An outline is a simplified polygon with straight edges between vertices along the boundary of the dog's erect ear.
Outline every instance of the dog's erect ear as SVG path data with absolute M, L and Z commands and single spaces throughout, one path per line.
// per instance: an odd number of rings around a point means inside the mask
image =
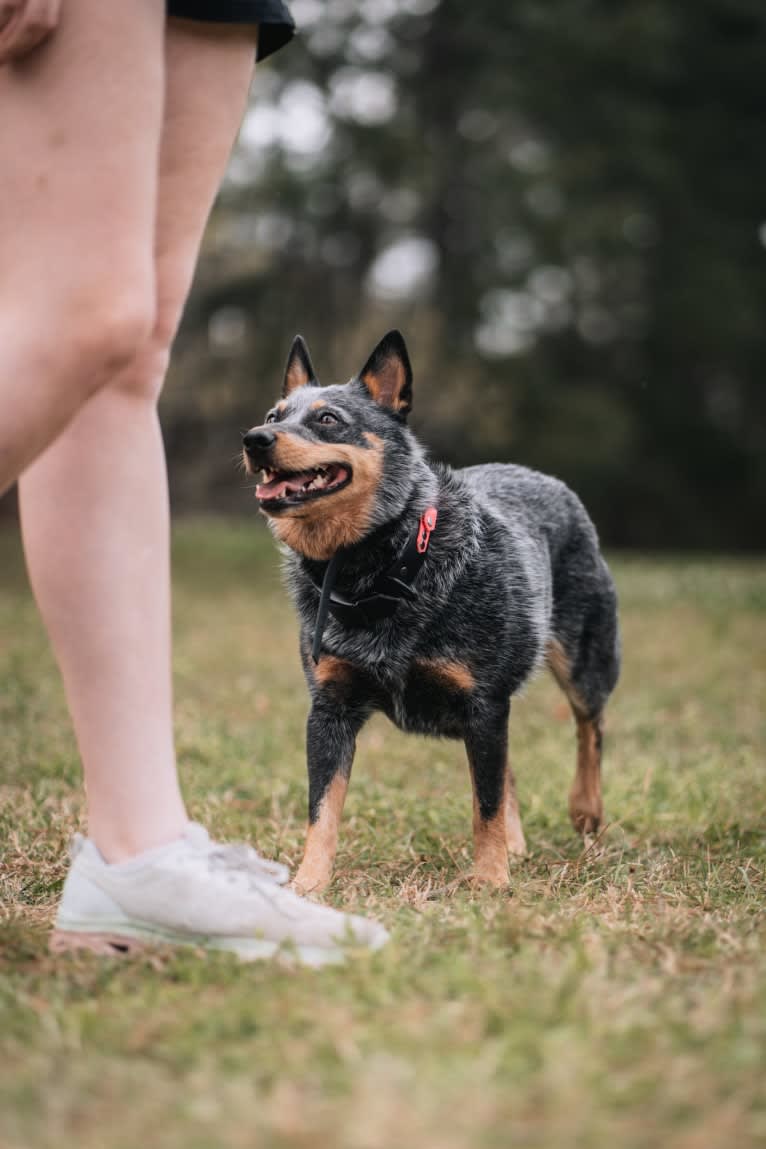
M 301 335 L 296 335 L 291 348 L 286 365 L 282 391 L 282 397 L 286 398 L 297 388 L 312 383 L 316 384 L 317 382 L 306 344 Z
M 406 346 L 401 333 L 397 330 L 392 330 L 386 334 L 373 351 L 358 378 L 376 402 L 390 409 L 405 418 L 412 408 L 412 371 Z

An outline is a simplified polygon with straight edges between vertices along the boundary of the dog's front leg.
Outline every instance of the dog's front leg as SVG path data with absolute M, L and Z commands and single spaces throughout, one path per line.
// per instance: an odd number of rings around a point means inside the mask
M 473 789 L 474 878 L 498 886 L 507 885 L 509 854 L 524 855 L 526 848 L 518 810 L 513 774 L 508 763 L 507 744 L 510 703 L 501 704 L 487 701 L 474 708 L 465 736 Z
M 339 827 L 355 751 L 356 736 L 366 717 L 363 712 L 345 707 L 334 698 L 320 698 L 315 699 L 307 724 L 307 760 L 309 780 L 309 816 L 304 857 L 292 885 L 301 893 L 319 892 L 330 883 L 337 846 Z

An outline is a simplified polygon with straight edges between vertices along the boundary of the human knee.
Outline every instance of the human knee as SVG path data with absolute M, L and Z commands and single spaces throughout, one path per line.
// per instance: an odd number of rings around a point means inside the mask
M 73 295 L 65 316 L 60 318 L 63 328 L 61 335 L 64 359 L 68 359 L 81 387 L 87 395 L 101 388 L 133 362 L 150 339 L 155 323 L 154 285 L 150 283 L 122 283 L 118 285 L 105 285 L 100 293 Z
M 127 367 L 114 378 L 113 385 L 119 392 L 156 403 L 160 396 L 169 364 L 171 348 L 180 316 L 180 307 L 172 307 L 161 304 L 158 310 L 153 328 L 149 337 Z
M 12 332 L 17 350 L 16 358 L 25 377 L 39 382 L 38 393 L 44 385 L 54 394 L 65 391 L 76 400 L 75 409 L 131 362 L 150 337 L 155 324 L 154 283 L 134 287 L 127 278 L 116 287 L 107 282 L 90 284 L 87 290 L 75 284 L 65 293 L 57 291 L 48 293 L 38 285 L 34 294 L 18 286 L 8 295 L 0 288 L 0 314 L 3 318 L 2 328 Z
M 169 347 L 156 343 L 152 335 L 127 366 L 113 377 L 108 390 L 156 404 L 159 399 L 169 363 Z

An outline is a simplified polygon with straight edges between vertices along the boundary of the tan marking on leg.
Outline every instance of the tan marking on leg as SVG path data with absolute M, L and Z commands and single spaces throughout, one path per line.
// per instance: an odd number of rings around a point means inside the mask
M 601 793 L 601 739 L 602 717 L 590 718 L 584 701 L 571 683 L 571 670 L 569 660 L 560 642 L 553 638 L 549 643 L 546 654 L 547 663 L 558 684 L 567 697 L 575 717 L 577 732 L 578 753 L 575 778 L 569 796 L 569 814 L 575 830 L 584 835 L 597 832 L 603 816 L 603 807 Z
M 497 813 L 490 819 L 482 820 L 474 786 L 473 805 L 474 865 L 473 876 L 476 880 L 500 887 L 507 886 L 509 879 L 508 871 L 509 855 L 522 858 L 526 853 L 526 843 L 521 823 L 513 773 L 507 768 L 501 798 Z
M 506 886 L 509 880 L 508 870 L 507 815 L 506 785 L 497 813 L 493 817 L 487 820 L 482 819 L 474 790 L 473 813 L 474 856 L 473 877 L 477 880 L 499 887 Z
M 557 682 L 563 687 L 563 683 L 569 681 L 569 661 L 559 641 L 556 638 L 549 640 L 546 651 L 546 661 L 548 666 Z
M 526 843 L 521 822 L 514 777 L 509 766 L 508 775 L 508 784 L 506 789 L 505 804 L 507 847 L 510 854 L 516 857 L 522 857 L 526 855 L 527 851 Z
M 336 853 L 339 827 L 349 780 L 338 772 L 331 782 L 321 802 L 316 821 L 308 824 L 304 857 L 292 885 L 301 893 L 319 892 L 330 883 Z
M 370 448 L 356 447 L 345 444 L 310 444 L 284 431 L 277 433 L 277 444 L 273 453 L 271 467 L 277 470 L 302 471 L 334 463 L 348 463 L 352 472 L 351 482 L 341 490 L 329 496 L 302 504 L 281 512 L 271 519 L 272 528 L 281 541 L 294 550 L 316 560 L 327 560 L 339 549 L 359 541 L 368 532 L 376 496 L 382 473 L 384 444 L 380 438 L 370 433 L 364 433 L 370 444 Z
M 445 659 L 417 659 L 416 665 L 423 673 L 436 679 L 445 686 L 461 691 L 469 692 L 475 688 L 475 680 L 473 674 L 467 666 L 458 662 Z
M 602 723 L 600 718 L 592 719 L 577 718 L 578 752 L 576 774 L 569 797 L 569 810 L 572 823 L 575 829 L 583 835 L 597 832 L 603 816 L 603 806 L 601 794 L 601 735 Z
M 331 655 L 322 655 L 319 662 L 314 669 L 314 674 L 316 681 L 323 685 L 330 683 L 338 683 L 345 684 L 350 681 L 353 673 L 353 667 L 348 661 Z
M 546 662 L 555 680 L 568 699 L 576 715 L 584 715 L 587 711 L 585 704 L 578 692 L 574 688 L 571 681 L 571 669 L 569 659 L 560 642 L 556 639 L 551 639 L 548 644 L 546 652 Z
M 282 400 L 277 403 L 276 409 L 279 413 L 283 413 L 287 408 L 288 405 L 286 400 Z

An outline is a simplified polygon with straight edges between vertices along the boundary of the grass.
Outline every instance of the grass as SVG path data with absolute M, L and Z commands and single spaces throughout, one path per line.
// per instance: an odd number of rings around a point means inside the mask
M 370 1149 L 610 1146 L 706 1149 L 766 1145 L 766 568 L 759 562 L 618 559 L 614 564 L 622 601 L 625 671 L 608 719 L 605 802 L 611 822 L 598 848 L 584 853 L 568 827 L 565 800 L 575 758 L 571 724 L 554 685 L 541 678 L 516 705 L 510 736 L 531 856 L 513 870 L 512 895 L 446 888 L 470 862 L 470 790 L 461 746 L 403 737 L 380 718 L 361 736 L 331 901 L 379 916 L 393 929 L 393 944 L 340 970 L 296 971 L 186 953 L 110 963 L 92 957 L 49 957 L 45 938 L 64 875 L 66 841 L 84 817 L 78 763 L 57 677 L 25 584 L 16 538 L 0 535 L 0 852 L 0 1146 L 4 1149 L 136 1149 L 244 1147 Z M 185 524 L 176 535 L 175 627 L 178 745 L 190 810 L 219 836 L 253 836 L 260 849 L 295 866 L 300 858 L 305 808 L 303 729 L 307 705 L 296 649 L 295 625 L 268 537 L 251 526 Z

